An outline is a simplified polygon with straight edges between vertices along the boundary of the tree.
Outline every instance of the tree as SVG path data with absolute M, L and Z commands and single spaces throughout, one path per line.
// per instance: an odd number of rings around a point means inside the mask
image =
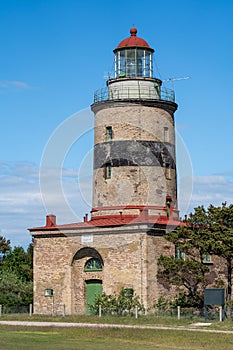
M 24 247 L 16 247 L 12 250 L 10 246 L 10 241 L 0 236 L 0 249 L 4 254 L 0 266 L 0 304 L 3 304 L 5 306 L 15 306 L 15 307 L 32 303 L 33 293 L 33 246 L 31 243 L 25 252 Z
M 185 256 L 185 259 L 175 257 L 161 256 L 158 262 L 159 266 L 158 275 L 159 280 L 164 280 L 168 283 L 182 288 L 187 291 L 181 294 L 182 303 L 185 299 L 187 305 L 182 306 L 190 306 L 203 307 L 203 291 L 207 283 L 207 275 L 210 269 L 203 262 L 203 258 L 208 252 L 209 247 L 208 244 L 208 229 L 207 231 L 208 223 L 208 219 L 204 207 L 198 207 L 194 209 L 194 214 L 191 213 L 189 218 L 185 220 L 185 225 L 178 227 L 177 230 L 170 232 L 165 235 L 165 239 L 174 244 L 177 250 Z
M 158 278 L 170 284 L 180 287 L 184 287 L 187 292 L 179 293 L 179 298 L 175 301 L 180 305 L 186 307 L 192 306 L 199 307 L 203 307 L 203 298 L 202 293 L 199 292 L 203 290 L 205 283 L 205 274 L 209 272 L 209 268 L 198 261 L 194 259 L 188 259 L 184 260 L 175 258 L 176 257 L 161 256 L 158 261 L 159 267 L 158 274 Z
M 228 315 L 230 312 L 230 307 L 232 300 L 232 280 L 233 258 L 233 203 L 227 206 L 226 202 L 220 207 L 215 207 L 212 205 L 209 206 L 208 211 L 209 220 L 210 224 L 211 240 L 209 249 L 209 253 L 219 256 L 224 259 L 226 264 L 227 286 L 227 291 L 226 298 Z
M 7 272 L 11 272 L 13 273 L 19 278 L 24 281 L 32 281 L 33 276 L 32 255 L 31 247 L 29 246 L 27 251 L 25 252 L 23 248 L 24 247 L 16 247 L 7 254 L 4 260 L 4 262 L 2 266 L 2 270 Z
M 228 313 L 230 312 L 229 308 L 232 300 L 232 280 L 233 258 L 233 206 L 231 203 L 228 207 L 225 201 L 221 206 L 216 207 L 211 204 L 205 211 L 204 207 L 199 207 L 195 209 L 195 214 L 190 216 L 189 220 L 187 222 L 187 226 L 184 230 L 191 236 L 191 244 L 196 247 L 199 247 L 202 255 L 209 254 L 218 256 L 225 260 L 226 266 L 226 275 L 227 281 L 226 298 Z
M 181 285 L 183 282 L 183 286 L 190 289 L 184 282 L 184 273 L 188 274 L 188 269 L 184 270 L 187 259 L 189 268 L 190 268 L 194 261 L 195 263 L 193 267 L 198 267 L 199 262 L 199 274 L 197 268 L 196 272 L 198 274 L 197 283 L 201 282 L 204 288 L 206 281 L 206 275 L 208 271 L 203 266 L 204 257 L 208 255 L 215 255 L 225 260 L 226 266 L 227 289 L 226 300 L 229 308 L 232 298 L 232 279 L 233 257 L 233 205 L 226 206 L 228 205 L 224 203 L 219 208 L 211 205 L 206 209 L 202 206 L 195 208 L 193 213 L 185 220 L 185 226 L 181 226 L 175 231 L 168 234 L 164 237 L 180 248 L 186 255 L 186 260 L 183 262 L 174 262 L 177 268 L 176 279 L 170 277 L 170 283 L 177 285 Z M 165 277 L 168 266 L 168 262 L 162 258 L 159 260 L 160 268 L 160 275 L 161 277 L 165 271 Z M 178 271 L 180 263 L 183 269 Z M 180 276 L 179 283 L 177 282 L 178 276 Z M 199 287 L 198 283 L 194 289 Z M 198 278 L 202 275 L 202 279 Z
M 32 282 L 27 282 L 22 280 L 13 272 L 0 271 L 0 304 L 6 306 L 15 306 L 28 305 L 33 302 L 32 301 L 33 293 Z
M 11 241 L 6 239 L 2 236 L 0 236 L 0 257 L 2 261 L 5 257 L 6 253 L 8 253 L 11 249 L 10 242 Z

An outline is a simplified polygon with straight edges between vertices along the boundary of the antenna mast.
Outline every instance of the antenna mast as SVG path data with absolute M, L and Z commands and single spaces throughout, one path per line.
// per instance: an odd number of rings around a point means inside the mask
M 188 80 L 186 79 L 192 78 L 188 76 L 189 77 L 179 77 L 169 78 L 161 81 L 166 82 L 170 82 L 172 83 L 172 87 L 174 91 L 174 81 L 184 80 Z

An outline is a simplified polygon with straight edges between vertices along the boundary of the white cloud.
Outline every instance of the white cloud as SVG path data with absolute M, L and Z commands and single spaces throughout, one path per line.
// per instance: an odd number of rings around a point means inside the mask
M 27 228 L 32 227 L 44 226 L 45 222 L 45 216 L 49 213 L 43 204 L 39 183 L 39 169 L 35 164 L 28 162 L 18 162 L 16 163 L 0 163 L 0 215 L 1 219 L 0 234 L 11 240 L 12 246 L 17 245 L 21 245 L 25 247 L 30 243 L 31 238 Z M 56 195 L 50 198 L 50 208 L 53 214 L 57 215 L 57 219 L 58 223 L 65 223 L 82 220 L 83 215 L 90 210 L 87 201 L 83 199 L 77 181 L 77 170 L 73 169 L 63 169 L 61 181 L 61 185 L 67 205 L 68 210 L 64 210 L 62 203 Z M 53 186 L 53 175 L 57 172 L 53 169 L 48 169 L 47 174 L 43 173 L 48 186 Z M 82 191 L 90 196 L 92 182 L 90 178 L 85 178 Z
M 21 81 L 11 81 L 3 80 L 1 81 L 0 82 L 0 88 L 3 89 L 13 88 L 22 89 L 27 89 L 31 87 L 25 82 Z
M 229 204 L 233 202 L 233 179 L 231 176 L 227 176 L 223 175 L 199 176 L 193 177 L 193 191 L 190 202 L 189 208 L 189 212 L 193 210 L 193 208 L 203 204 L 206 208 L 211 204 L 217 206 L 221 205 L 225 201 Z
M 65 169 L 59 170 L 60 178 L 60 184 L 61 192 L 54 190 L 54 179 L 57 175 L 57 169 L 48 169 L 43 172 L 44 180 L 48 187 L 52 189 L 48 194 L 47 201 L 48 206 L 44 207 L 42 199 L 43 195 L 40 193 L 39 178 L 39 169 L 35 164 L 28 162 L 18 162 L 16 163 L 0 163 L 0 217 L 1 219 L 0 234 L 11 240 L 12 246 L 17 245 L 21 245 L 27 247 L 31 240 L 30 235 L 26 228 L 33 227 L 44 226 L 46 214 L 52 213 L 56 215 L 58 224 L 82 221 L 84 214 L 89 212 L 91 208 L 92 184 L 92 178 L 90 173 L 86 174 L 83 172 L 79 173 L 77 169 Z M 221 205 L 225 201 L 232 204 L 233 192 L 233 178 L 232 174 L 228 173 L 226 175 L 222 174 L 209 176 L 182 177 L 177 187 L 183 190 L 179 192 L 183 195 L 179 200 L 179 208 L 182 209 L 182 201 L 189 204 L 185 211 L 181 212 L 181 215 L 188 214 L 196 207 L 200 205 L 209 206 L 210 204 L 217 205 Z M 191 181 L 193 186 L 193 192 L 190 193 Z

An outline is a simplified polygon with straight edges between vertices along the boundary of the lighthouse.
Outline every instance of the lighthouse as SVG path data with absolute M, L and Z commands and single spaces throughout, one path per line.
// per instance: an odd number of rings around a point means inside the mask
M 45 226 L 28 229 L 34 239 L 34 313 L 46 315 L 63 314 L 65 309 L 67 314 L 80 314 L 89 313 L 97 295 L 106 294 L 119 294 L 122 289 L 132 290 L 147 310 L 151 309 L 160 296 L 168 293 L 164 285 L 157 279 L 158 261 L 161 254 L 174 255 L 175 247 L 164 239 L 164 234 L 168 231 L 175 230 L 180 223 L 177 205 L 177 188 L 174 114 L 177 108 L 173 91 L 164 88 L 161 80 L 154 76 L 153 63 L 154 49 L 143 39 L 137 36 L 137 28 L 130 28 L 130 36 L 120 42 L 114 50 L 114 73 L 106 82 L 105 88 L 94 92 L 94 101 L 91 107 L 94 114 L 93 196 L 91 213 L 84 215 L 83 223 L 57 224 L 55 215 L 47 214 Z
M 93 188 L 93 205 L 92 216 L 98 215 L 117 214 L 120 210 L 122 214 L 137 213 L 139 208 L 153 210 L 153 214 L 160 214 L 162 206 L 168 205 L 174 209 L 174 215 L 176 215 L 177 199 L 176 172 L 174 114 L 178 106 L 174 101 L 174 91 L 162 88 L 162 81 L 154 76 L 153 67 L 153 59 L 154 51 L 144 39 L 137 37 L 137 28 L 130 28 L 130 37 L 121 41 L 114 51 L 114 77 L 106 81 L 106 88 L 95 92 L 94 103 L 91 107 L 95 115 L 94 165 Z

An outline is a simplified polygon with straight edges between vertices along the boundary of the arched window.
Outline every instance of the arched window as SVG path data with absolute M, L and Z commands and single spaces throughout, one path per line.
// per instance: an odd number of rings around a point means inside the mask
M 96 258 L 92 258 L 88 260 L 85 265 L 84 270 L 85 272 L 92 271 L 102 271 L 102 264 L 100 259 Z

